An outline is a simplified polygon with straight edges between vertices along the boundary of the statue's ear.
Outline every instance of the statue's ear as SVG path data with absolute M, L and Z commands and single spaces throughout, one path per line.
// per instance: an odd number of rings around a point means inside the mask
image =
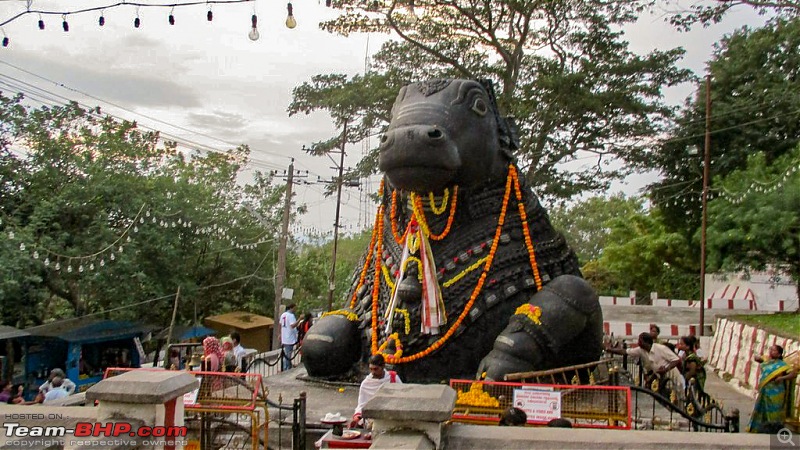
M 499 138 L 501 146 L 501 150 L 511 159 L 513 159 L 513 151 L 520 148 L 518 127 L 514 118 L 510 116 L 498 118 Z

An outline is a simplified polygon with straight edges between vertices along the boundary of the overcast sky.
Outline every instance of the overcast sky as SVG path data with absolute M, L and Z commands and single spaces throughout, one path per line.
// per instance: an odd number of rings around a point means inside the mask
M 286 169 L 292 156 L 297 170 L 309 170 L 313 182 L 320 176 L 328 179 L 335 174 L 328 159 L 303 154 L 301 147 L 330 137 L 334 131 L 326 113 L 291 117 L 286 112 L 292 88 L 318 73 L 344 73 L 351 75 L 364 71 L 366 54 L 374 52 L 389 37 L 385 34 L 353 35 L 345 39 L 319 30 L 318 23 L 337 14 L 323 2 L 301 1 L 293 2 L 297 28 L 286 29 L 286 2 L 261 1 L 213 6 L 213 22 L 206 21 L 207 5 L 174 8 L 175 26 L 168 25 L 169 8 L 139 7 L 140 28 L 132 26 L 138 9 L 129 5 L 104 10 L 105 26 L 98 26 L 99 11 L 67 16 L 69 32 L 63 32 L 61 15 L 43 16 L 45 30 L 38 30 L 39 15 L 30 14 L 2 27 L 11 44 L 0 50 L 0 90 L 7 93 L 24 90 L 29 97 L 52 104 L 68 98 L 90 106 L 100 105 L 104 111 L 179 138 L 221 150 L 243 143 L 251 147 L 254 161 L 249 170 Z M 688 51 L 681 65 L 702 75 L 715 43 L 723 35 L 743 25 L 760 25 L 765 20 L 744 7 L 726 17 L 724 24 L 681 34 L 665 24 L 662 17 L 646 16 L 625 31 L 634 53 L 682 46 Z M 333 227 L 334 200 L 322 198 L 323 184 L 295 186 L 299 201 L 307 204 L 310 212 L 301 218 L 301 226 L 329 232 Z M 372 223 L 373 208 L 364 209 L 363 192 L 347 188 L 343 190 L 342 222 L 347 232 Z M 110 4 L 98 0 L 32 1 L 30 10 L 67 11 Z M 0 0 L 0 23 L 26 9 L 26 1 Z M 667 91 L 669 103 L 679 104 L 696 86 L 683 86 Z M 363 146 L 349 147 L 346 166 L 354 166 L 363 152 Z M 249 41 L 250 18 L 256 10 L 260 40 Z M 646 182 L 640 175 L 617 187 L 632 192 Z M 377 189 L 376 182 L 367 187 Z

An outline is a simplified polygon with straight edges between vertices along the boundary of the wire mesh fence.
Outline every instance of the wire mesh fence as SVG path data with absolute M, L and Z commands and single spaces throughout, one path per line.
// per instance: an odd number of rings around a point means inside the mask
M 497 423 L 502 413 L 509 408 L 516 407 L 526 412 L 528 425 L 546 425 L 550 420 L 560 418 L 570 420 L 575 427 L 626 429 L 631 428 L 631 397 L 629 388 L 622 386 L 606 386 L 543 384 L 465 380 L 451 380 L 450 385 L 457 393 L 457 399 L 453 417 L 453 421 L 469 423 Z
M 186 371 L 198 380 L 198 388 L 183 396 L 184 420 L 187 429 L 187 448 L 236 450 L 254 449 L 266 449 L 268 440 L 267 424 L 270 417 L 266 405 L 267 392 L 260 374 L 232 372 L 220 372 Z M 105 373 L 105 379 L 133 370 L 162 370 L 154 369 L 108 368 Z

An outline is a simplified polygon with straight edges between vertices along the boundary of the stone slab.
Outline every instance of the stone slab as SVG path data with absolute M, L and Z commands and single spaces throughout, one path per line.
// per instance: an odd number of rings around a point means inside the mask
M 434 450 L 434 445 L 424 434 L 410 431 L 400 431 L 396 432 L 379 434 L 374 437 L 371 449 L 384 449 L 407 450 Z
M 94 402 L 95 400 L 122 403 L 149 404 L 161 404 L 198 388 L 199 383 L 194 376 L 186 372 L 170 371 L 134 370 L 101 381 L 89 388 L 86 392 L 86 402 Z
M 768 450 L 775 447 L 770 447 L 770 436 L 745 433 L 715 433 L 663 431 L 609 430 L 575 428 L 571 429 L 539 427 L 499 427 L 453 424 L 448 429 L 446 449 L 473 450 L 489 450 L 570 449 L 591 450 L 622 449 L 695 450 L 730 449 Z
M 378 390 L 376 394 L 363 408 L 363 416 L 370 419 L 384 419 L 398 421 L 441 422 L 448 421 L 451 417 L 457 396 L 455 390 L 445 385 L 431 385 L 386 383 Z

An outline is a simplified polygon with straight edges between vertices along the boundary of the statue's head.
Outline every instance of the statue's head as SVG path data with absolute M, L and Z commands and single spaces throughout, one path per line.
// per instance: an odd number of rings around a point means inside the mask
M 502 176 L 511 157 L 511 152 L 518 147 L 515 128 L 510 120 L 500 116 L 491 82 L 455 79 L 442 79 L 410 84 L 401 89 L 392 109 L 392 117 L 386 134 L 381 137 L 379 166 L 394 188 L 420 192 L 438 192 L 449 185 L 456 184 L 466 187 L 480 184 L 490 179 Z

